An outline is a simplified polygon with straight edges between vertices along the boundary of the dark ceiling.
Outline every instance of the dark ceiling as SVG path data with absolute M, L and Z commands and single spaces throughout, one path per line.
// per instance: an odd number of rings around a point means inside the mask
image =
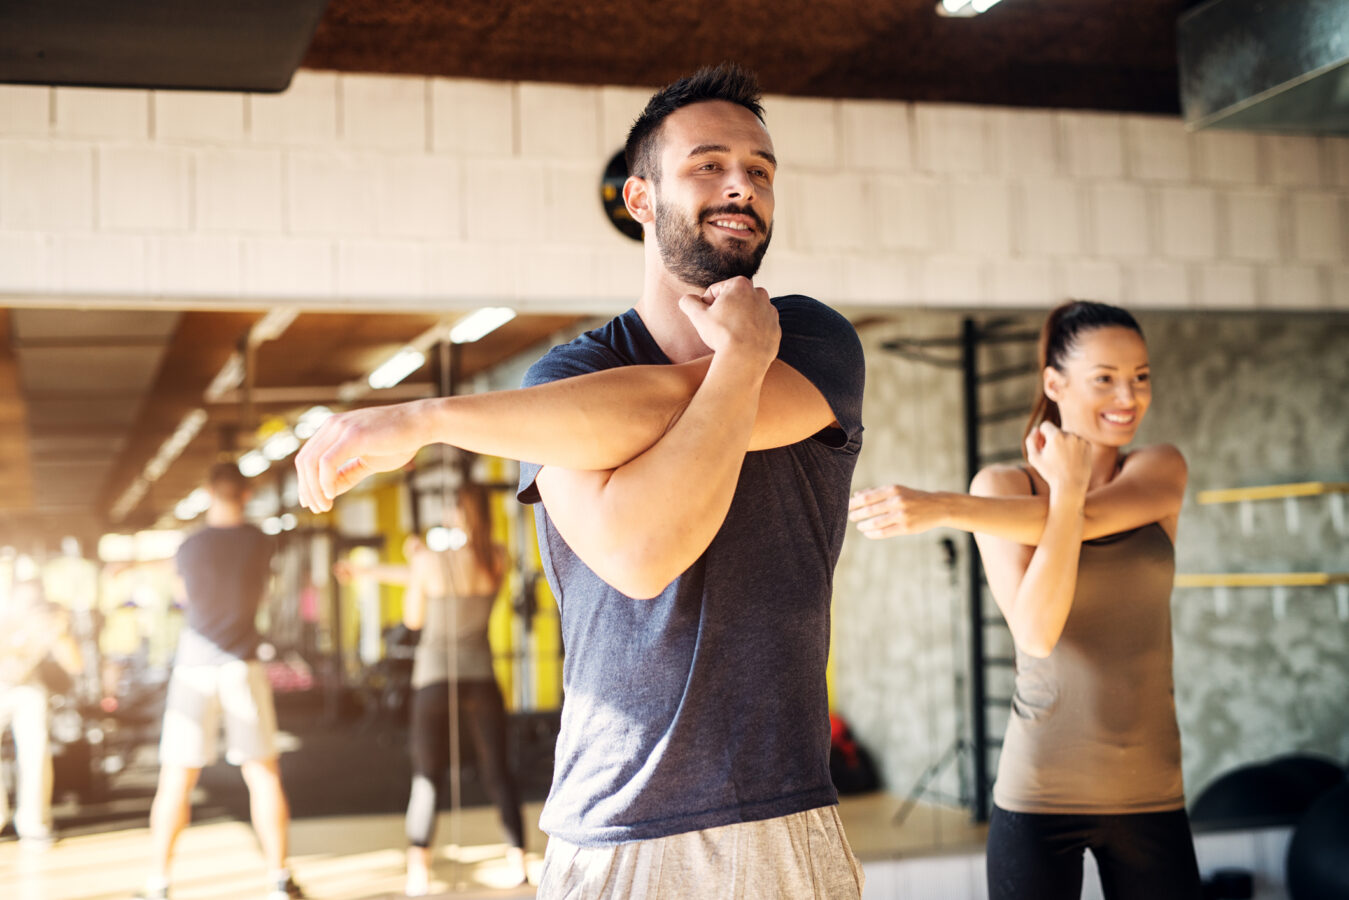
M 936 14 L 936 0 L 686 0 L 676 3 L 641 0 L 517 0 L 330 0 L 302 64 L 307 68 L 471 78 L 649 86 L 664 84 L 702 65 L 731 59 L 758 71 L 766 92 L 798 95 L 1170 113 L 1178 112 L 1177 18 L 1194 0 L 1006 0 L 976 18 L 947 18 Z

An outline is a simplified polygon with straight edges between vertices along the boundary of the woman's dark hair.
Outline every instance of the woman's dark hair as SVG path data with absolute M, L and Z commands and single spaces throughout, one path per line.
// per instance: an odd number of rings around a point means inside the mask
M 665 87 L 652 96 L 644 110 L 632 126 L 625 144 L 625 159 L 629 174 L 659 182 L 658 134 L 665 119 L 680 108 L 698 102 L 720 100 L 740 105 L 763 121 L 760 89 L 755 75 L 733 63 L 723 63 L 715 67 L 706 67 Z
M 495 576 L 499 574 L 492 529 L 489 490 L 481 484 L 466 481 L 458 487 L 457 502 L 462 513 L 470 551 L 479 570 Z
M 1066 359 L 1073 351 L 1082 335 L 1101 328 L 1120 327 L 1130 329 L 1142 337 L 1142 330 L 1132 315 L 1123 309 L 1103 303 L 1079 300 L 1066 302 L 1051 311 L 1044 324 L 1039 338 L 1036 399 L 1022 437 L 1023 443 L 1043 420 L 1058 426 L 1062 425 L 1058 405 L 1045 394 L 1042 374 L 1045 369 L 1051 367 L 1062 373 Z

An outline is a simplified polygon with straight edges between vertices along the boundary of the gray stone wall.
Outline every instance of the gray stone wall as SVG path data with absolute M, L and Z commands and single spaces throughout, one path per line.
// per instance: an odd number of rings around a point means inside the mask
M 1237 506 L 1199 506 L 1193 496 L 1202 489 L 1313 480 L 1349 481 L 1349 315 L 1154 313 L 1140 317 L 1149 340 L 1156 394 L 1139 442 L 1175 442 L 1190 461 L 1190 484 L 1178 542 L 1178 572 L 1349 570 L 1349 538 L 1335 530 L 1329 500 L 1297 500 L 1299 531 L 1290 534 L 1282 501 L 1255 504 L 1245 518 Z M 1298 749 L 1349 758 L 1349 623 L 1339 619 L 1333 591 L 1323 588 L 1289 589 L 1281 619 L 1269 589 L 1230 591 L 1223 613 L 1213 590 L 1177 590 L 1173 598 L 1176 692 L 1189 796 L 1234 765 Z M 875 755 L 890 790 L 905 793 L 966 728 L 965 543 L 959 534 L 939 532 L 872 543 L 853 532 L 846 541 L 836 576 L 833 641 L 835 703 Z M 960 373 L 896 357 L 880 348 L 889 338 L 958 334 L 959 315 L 906 310 L 858 324 L 868 358 L 864 447 L 855 478 L 857 488 L 896 481 L 935 489 L 965 489 Z M 955 795 L 962 762 L 946 768 L 936 786 L 942 795 Z M 960 558 L 953 584 L 940 543 L 954 537 Z M 1026 387 L 1008 384 L 985 402 L 1017 401 Z M 1000 438 L 1015 440 L 1019 422 L 1009 422 Z

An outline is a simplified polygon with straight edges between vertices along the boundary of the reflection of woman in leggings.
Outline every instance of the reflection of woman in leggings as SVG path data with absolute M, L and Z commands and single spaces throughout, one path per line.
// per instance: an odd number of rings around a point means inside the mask
M 461 485 L 450 524 L 465 538 L 450 550 L 436 552 L 416 542 L 410 554 L 410 567 L 338 565 L 339 578 L 368 573 L 388 582 L 405 582 L 404 625 L 420 635 L 414 657 L 410 739 L 413 779 L 406 820 L 408 842 L 406 894 L 417 897 L 428 893 L 438 791 L 450 763 L 451 691 L 453 686 L 461 721 L 466 721 L 475 747 L 481 781 L 497 805 L 509 846 L 508 857 L 519 883 L 526 883 L 523 822 L 517 785 L 508 768 L 505 706 L 493 672 L 488 633 L 489 617 L 506 570 L 505 548 L 492 542 L 488 494 L 480 484 Z
M 1174 539 L 1187 476 L 1185 462 L 1176 448 L 1158 444 L 1124 453 L 1152 399 L 1147 350 L 1137 323 L 1126 311 L 1102 304 L 1075 302 L 1056 308 L 1044 326 L 1040 342 L 1042 389 L 1026 432 L 1026 466 L 994 465 L 977 474 L 970 495 L 921 492 L 895 485 L 855 495 L 852 515 L 867 536 L 879 538 L 945 525 L 975 532 L 991 590 L 1010 627 L 1018 656 L 1014 697 L 994 790 L 987 859 L 990 900 L 1075 900 L 1081 895 L 1083 850 L 1090 848 L 1097 861 L 1105 896 L 1111 900 L 1198 900 L 1200 883 L 1183 795 L 1179 738 L 1172 689 L 1170 597 L 1174 574 Z

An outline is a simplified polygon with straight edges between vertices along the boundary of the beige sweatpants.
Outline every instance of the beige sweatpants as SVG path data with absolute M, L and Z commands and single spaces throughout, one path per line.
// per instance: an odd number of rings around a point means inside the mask
M 538 900 L 861 900 L 864 874 L 847 841 L 835 806 L 828 806 L 767 820 L 730 825 L 655 839 L 597 848 L 580 847 L 553 837 L 548 841 Z

